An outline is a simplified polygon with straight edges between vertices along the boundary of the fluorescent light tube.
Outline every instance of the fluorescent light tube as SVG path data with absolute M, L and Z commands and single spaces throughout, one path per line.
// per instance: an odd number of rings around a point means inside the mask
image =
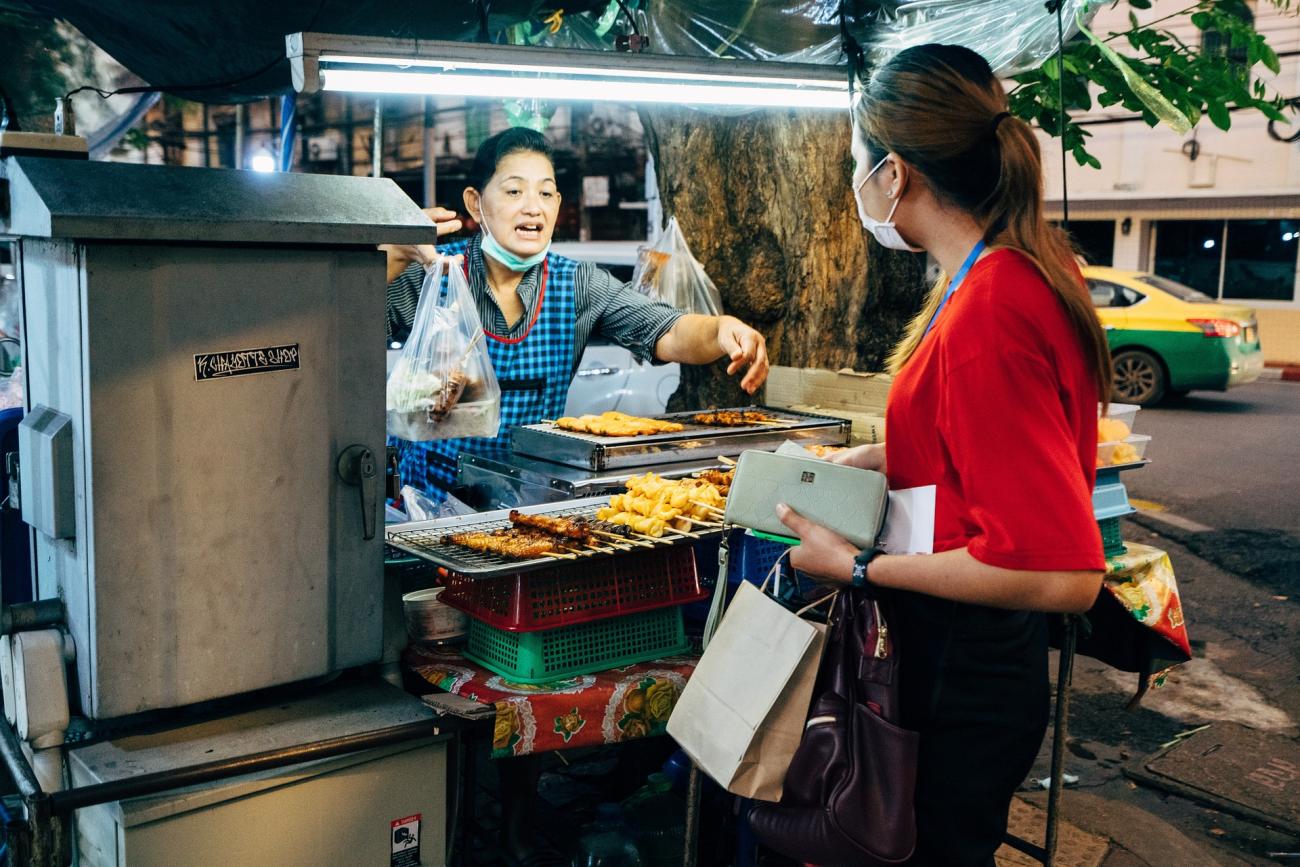
M 639 104 L 847 109 L 849 102 L 846 72 L 838 67 L 758 61 L 739 61 L 420 40 L 308 34 L 291 34 L 286 41 L 296 89 L 303 91 L 323 90 L 383 94 L 402 94 L 481 98 L 536 98 L 559 101 L 608 101 Z

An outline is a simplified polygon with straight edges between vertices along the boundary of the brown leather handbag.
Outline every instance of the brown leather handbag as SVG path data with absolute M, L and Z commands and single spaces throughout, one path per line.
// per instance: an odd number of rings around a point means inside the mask
M 758 803 L 749 815 L 752 829 L 762 844 L 791 858 L 820 865 L 889 865 L 906 861 L 914 852 L 916 837 L 914 805 L 918 735 L 899 726 L 898 655 L 882 612 L 887 603 L 855 590 L 841 592 L 832 611 L 831 627 L 804 735 L 787 772 L 780 803 Z

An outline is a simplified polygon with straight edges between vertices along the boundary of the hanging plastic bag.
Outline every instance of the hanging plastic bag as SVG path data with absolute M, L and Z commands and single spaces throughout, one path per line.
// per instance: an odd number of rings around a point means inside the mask
M 721 298 L 716 286 L 692 254 L 675 218 L 671 217 L 661 237 L 653 247 L 641 248 L 632 282 L 635 289 L 651 298 L 668 304 L 684 312 L 716 316 L 721 314 Z
M 386 394 L 388 434 L 411 442 L 473 436 L 494 437 L 499 432 L 500 390 L 483 337 L 483 328 L 472 293 L 462 269 L 454 266 L 448 270 L 441 261 L 427 270 L 410 333 L 396 364 L 388 377 Z

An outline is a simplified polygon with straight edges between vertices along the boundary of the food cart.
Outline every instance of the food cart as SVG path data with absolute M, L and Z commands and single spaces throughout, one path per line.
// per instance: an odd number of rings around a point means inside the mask
M 6 606 L 0 650 L 8 725 L 0 725 L 0 749 L 28 812 L 8 829 L 14 863 L 81 864 L 374 863 L 390 857 L 396 829 L 427 865 L 441 863 L 447 731 L 424 704 L 374 675 L 385 653 L 382 581 L 383 321 L 381 241 L 422 241 L 432 233 L 427 219 L 390 180 L 293 174 L 276 175 L 26 157 L 0 162 L 0 235 L 13 240 L 25 322 L 26 413 L 11 471 L 33 542 L 33 602 Z

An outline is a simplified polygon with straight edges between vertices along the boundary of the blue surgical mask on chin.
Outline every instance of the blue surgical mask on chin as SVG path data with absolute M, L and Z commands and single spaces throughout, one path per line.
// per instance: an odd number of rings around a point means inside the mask
M 515 272 L 524 272 L 543 261 L 549 251 L 550 244 L 549 240 L 544 249 L 537 253 L 527 257 L 522 257 L 506 249 L 495 239 L 490 230 L 484 214 L 480 208 L 480 223 L 482 230 L 482 237 L 481 244 L 483 252 Z

